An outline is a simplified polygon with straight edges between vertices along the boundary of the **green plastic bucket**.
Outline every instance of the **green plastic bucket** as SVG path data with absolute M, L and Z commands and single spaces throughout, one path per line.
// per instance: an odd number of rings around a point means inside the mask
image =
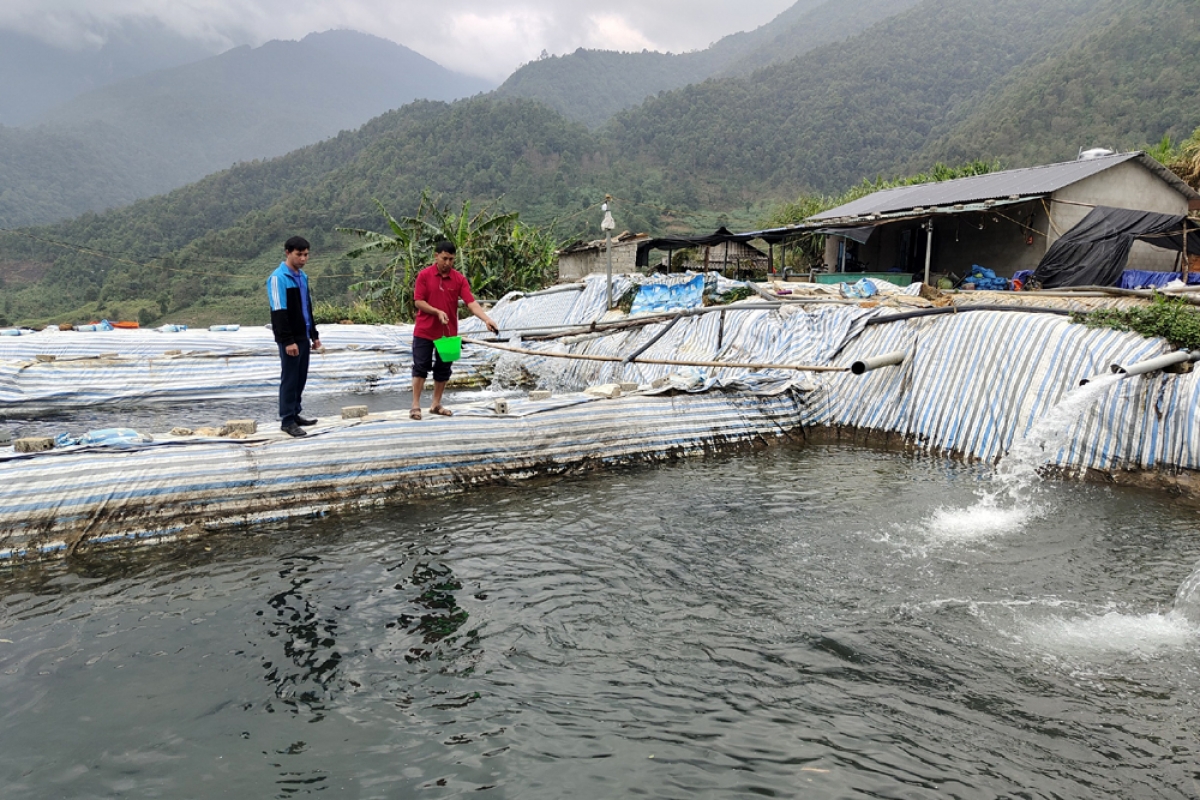
M 453 362 L 459 359 L 461 355 L 461 349 L 462 339 L 458 336 L 447 336 L 434 340 L 434 345 L 440 358 L 444 362 Z

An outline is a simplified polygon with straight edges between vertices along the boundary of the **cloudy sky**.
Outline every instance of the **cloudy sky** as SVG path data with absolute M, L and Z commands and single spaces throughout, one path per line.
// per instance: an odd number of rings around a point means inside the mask
M 793 4 L 793 0 L 471 0 L 0 0 L 0 28 L 31 34 L 60 46 L 82 47 L 102 42 L 105 30 L 128 20 L 158 20 L 176 31 L 222 48 L 245 43 L 257 45 L 272 39 L 298 39 L 309 33 L 336 28 L 355 29 L 399 42 L 452 69 L 500 81 L 522 63 L 535 59 L 544 50 L 555 56 L 581 47 L 635 51 L 644 49 L 677 52 L 704 48 L 725 34 L 757 28 Z

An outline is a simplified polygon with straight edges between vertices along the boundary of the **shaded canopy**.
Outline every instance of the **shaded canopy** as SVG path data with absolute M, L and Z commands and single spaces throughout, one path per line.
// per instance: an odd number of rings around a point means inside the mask
M 1118 286 L 1134 241 L 1142 241 L 1164 249 L 1183 251 L 1186 231 L 1187 253 L 1200 255 L 1200 233 L 1196 224 L 1184 216 L 1098 206 L 1074 227 L 1050 246 L 1031 278 L 1045 288 L 1072 286 Z
M 761 238 L 758 233 L 747 233 L 737 234 L 730 232 L 726 227 L 721 227 L 711 235 L 688 237 L 663 237 L 646 240 L 638 244 L 635 264 L 640 267 L 649 266 L 649 254 L 651 250 L 663 250 L 670 251 L 723 244 L 728 242 L 739 243 L 747 243 L 756 238 Z

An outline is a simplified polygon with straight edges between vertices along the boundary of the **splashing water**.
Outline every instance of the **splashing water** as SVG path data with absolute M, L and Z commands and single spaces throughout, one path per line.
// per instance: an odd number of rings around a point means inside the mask
M 1013 501 L 1023 501 L 1040 482 L 1039 469 L 1057 454 L 1058 450 L 1067 443 L 1070 430 L 1080 418 L 1107 390 L 1124 376 L 1116 373 L 1099 377 L 1071 391 L 1022 437 L 1016 440 L 997 466 L 995 479 L 1001 490 Z
M 936 539 L 959 542 L 988 538 L 994 535 L 1018 530 L 1028 522 L 1046 513 L 1047 509 L 1035 500 L 1041 480 L 1038 470 L 1068 442 L 1071 429 L 1080 418 L 1123 375 L 1105 375 L 1071 391 L 1023 436 L 1016 440 L 997 466 L 993 476 L 993 490 L 978 489 L 976 493 L 978 500 L 973 506 L 963 509 L 938 507 L 927 524 L 927 531 Z
M 1193 625 L 1200 626 L 1200 568 L 1197 568 L 1181 585 L 1177 591 L 1171 615 L 1186 620 Z
M 1132 614 L 1110 611 L 1102 615 L 1074 618 L 1052 617 L 1027 624 L 1021 636 L 1026 643 L 1040 650 L 1066 657 L 1093 659 L 1106 656 L 1153 658 L 1168 652 L 1191 647 L 1195 640 L 1195 629 L 1188 621 L 1171 614 Z

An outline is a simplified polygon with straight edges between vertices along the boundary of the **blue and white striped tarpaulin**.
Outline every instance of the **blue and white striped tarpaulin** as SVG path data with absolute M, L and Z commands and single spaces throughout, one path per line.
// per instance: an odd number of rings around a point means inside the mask
M 790 396 L 763 397 L 715 392 L 702 395 L 632 396 L 611 400 L 577 397 L 574 401 L 524 409 L 525 401 L 514 401 L 514 414 L 502 416 L 480 409 L 454 417 L 414 421 L 399 413 L 319 426 L 305 439 L 274 436 L 234 441 L 164 441 L 132 448 L 82 448 L 0 459 L 0 558 L 69 551 L 81 543 L 135 542 L 253 521 L 291 517 L 443 493 L 463 485 L 565 470 L 582 463 L 612 464 L 681 456 L 725 444 L 777 438 L 798 425 L 801 406 Z

